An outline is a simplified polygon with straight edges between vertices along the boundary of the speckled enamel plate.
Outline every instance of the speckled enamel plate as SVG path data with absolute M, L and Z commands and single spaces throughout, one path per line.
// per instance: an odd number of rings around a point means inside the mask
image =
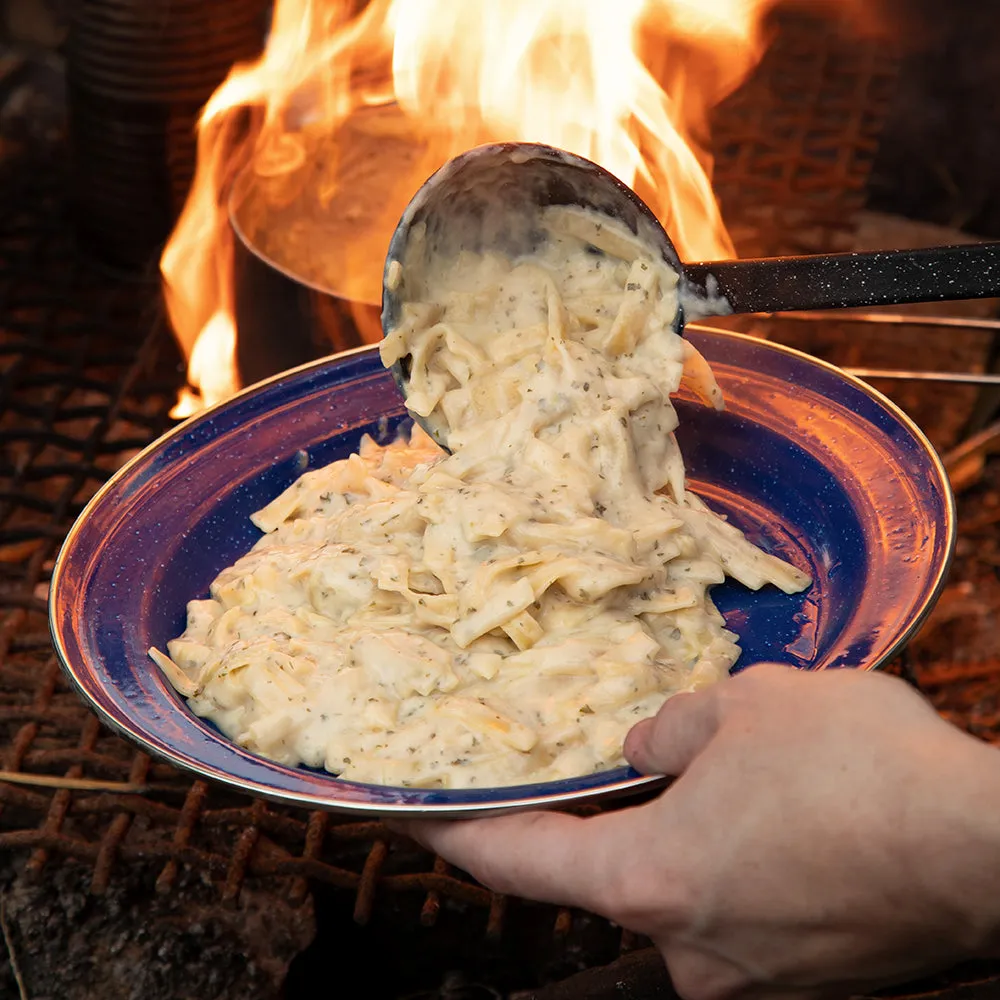
M 205 594 L 213 576 L 249 549 L 259 534 L 248 518 L 305 471 L 349 454 L 365 431 L 385 442 L 405 418 L 398 391 L 372 348 L 307 365 L 254 386 L 236 397 L 183 423 L 145 450 L 110 480 L 83 512 L 65 542 L 51 581 L 50 620 L 55 646 L 71 680 L 105 723 L 149 752 L 209 780 L 285 803 L 357 813 L 462 815 L 571 804 L 654 788 L 658 780 L 624 768 L 574 779 L 505 788 L 450 791 L 405 789 L 346 782 L 324 772 L 281 766 L 243 750 L 191 712 L 146 655 L 149 646 L 164 646 L 184 629 L 186 602 Z M 839 370 L 784 347 L 726 332 L 688 329 L 688 336 L 712 363 L 729 407 L 716 414 L 681 396 L 679 436 L 693 488 L 761 545 L 809 571 L 815 582 L 807 593 L 789 596 L 770 588 L 754 593 L 734 583 L 717 587 L 712 596 L 743 643 L 739 667 L 761 660 L 782 661 L 804 669 L 880 666 L 898 650 L 932 607 L 943 581 L 954 543 L 954 505 L 943 466 L 920 431 L 887 399 Z

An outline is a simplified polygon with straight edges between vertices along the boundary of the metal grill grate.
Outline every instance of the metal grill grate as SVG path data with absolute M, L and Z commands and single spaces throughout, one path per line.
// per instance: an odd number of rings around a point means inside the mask
M 325 893 L 333 925 L 377 923 L 413 932 L 437 924 L 463 924 L 451 937 L 417 938 L 412 947 L 431 951 L 443 965 L 458 960 L 455 941 L 479 941 L 489 965 L 515 965 L 520 987 L 609 960 L 642 942 L 588 915 L 499 898 L 443 863 L 393 838 L 380 824 L 276 808 L 189 779 L 107 734 L 64 684 L 49 643 L 45 613 L 45 585 L 58 544 L 84 503 L 115 468 L 169 425 L 168 411 L 181 378 L 174 349 L 161 321 L 155 283 L 127 282 L 95 269 L 73 244 L 59 170 L 24 160 L 0 175 L 0 604 L 0 764 L 10 780 L 0 780 L 0 847 L 18 857 L 18 870 L 48 880 L 61 866 L 85 866 L 93 895 L 111 892 L 118 872 L 142 868 L 163 898 L 184 891 L 186 871 L 203 872 L 224 904 L 259 891 L 296 908 Z M 779 253 L 843 248 L 852 233 L 894 68 L 881 43 L 862 44 L 794 22 L 780 34 L 757 78 L 718 115 L 720 191 L 742 253 Z M 979 646 L 956 652 L 951 610 L 899 668 L 907 671 L 952 719 L 985 738 L 1000 741 L 1000 707 L 996 693 L 1000 648 L 977 660 Z M 995 535 L 998 483 L 987 480 L 962 503 L 968 550 L 958 560 L 955 586 L 977 588 L 1000 564 Z M 775 319 L 766 332 L 779 339 L 809 340 L 834 353 L 846 345 L 857 365 L 858 326 L 831 339 L 815 322 L 804 332 Z M 967 367 L 982 367 L 983 344 L 978 341 Z M 10 971 L 0 965 L 0 991 Z
M 738 249 L 743 257 L 824 252 L 851 249 L 856 212 L 863 204 L 871 163 L 877 150 L 881 126 L 896 78 L 898 58 L 888 39 L 859 41 L 850 21 L 784 16 L 757 72 L 718 108 L 711 124 L 716 160 L 713 184 Z

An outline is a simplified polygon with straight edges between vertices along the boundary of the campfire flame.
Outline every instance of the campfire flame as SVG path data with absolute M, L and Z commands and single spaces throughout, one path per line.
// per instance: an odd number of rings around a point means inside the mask
M 395 220 L 426 176 L 452 156 L 484 141 L 537 140 L 586 156 L 610 170 L 644 197 L 664 224 L 684 259 L 705 261 L 734 255 L 710 182 L 711 161 L 707 151 L 707 113 L 745 78 L 764 50 L 762 24 L 769 0 L 373 0 L 277 0 L 265 52 L 256 63 L 235 66 L 203 109 L 198 128 L 198 162 L 191 193 L 160 261 L 171 326 L 188 360 L 188 384 L 173 413 L 183 417 L 238 390 L 230 193 L 236 176 L 248 181 L 256 216 L 267 239 L 267 254 L 298 275 L 295 241 L 306 226 L 314 249 L 317 234 L 329 233 L 331 274 L 305 275 L 351 300 L 376 301 L 385 251 Z

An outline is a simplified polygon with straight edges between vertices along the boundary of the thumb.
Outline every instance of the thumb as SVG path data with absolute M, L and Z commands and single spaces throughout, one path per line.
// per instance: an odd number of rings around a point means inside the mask
M 622 872 L 635 858 L 644 856 L 640 850 L 632 848 L 643 825 L 635 821 L 636 811 L 625 809 L 585 818 L 553 812 L 531 812 L 475 820 L 431 820 L 389 821 L 390 828 L 410 837 L 462 869 L 494 891 L 565 906 L 573 906 L 610 916 L 614 889 L 622 884 Z
M 680 776 L 715 736 L 719 725 L 719 706 L 716 685 L 695 692 L 678 694 L 667 700 L 654 717 L 641 721 L 630 730 L 624 744 L 624 755 L 631 765 L 642 773 Z

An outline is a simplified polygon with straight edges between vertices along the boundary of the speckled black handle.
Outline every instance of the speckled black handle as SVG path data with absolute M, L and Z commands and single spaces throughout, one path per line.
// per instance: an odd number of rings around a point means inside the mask
M 707 300 L 705 314 L 716 315 L 723 310 L 709 307 L 713 297 L 723 295 L 734 313 L 772 312 L 885 305 L 914 302 L 1000 297 L 1000 242 L 937 247 L 908 251 L 887 251 L 739 260 L 689 264 L 684 266 L 690 293 Z

